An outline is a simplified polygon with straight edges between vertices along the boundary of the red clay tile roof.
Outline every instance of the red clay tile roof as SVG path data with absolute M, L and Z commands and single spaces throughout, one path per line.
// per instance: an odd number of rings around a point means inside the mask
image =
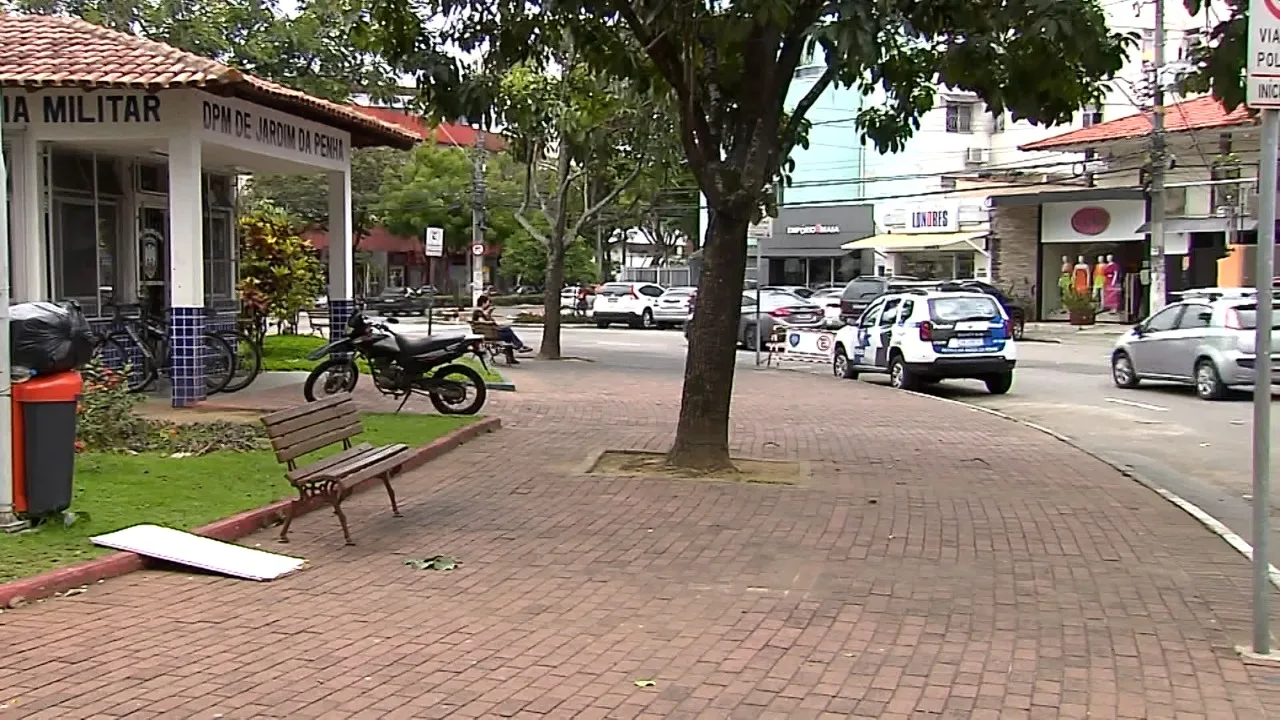
M 215 61 L 159 43 L 105 28 L 76 18 L 4 13 L 0 15 L 0 86 L 32 88 L 55 87 L 110 88 L 152 90 L 195 87 L 214 93 L 235 96 L 351 132 L 353 146 L 383 145 L 408 149 L 419 139 L 416 134 L 342 105 L 318 98 L 245 73 Z
M 393 124 L 408 130 L 424 140 L 431 140 L 440 145 L 470 147 L 475 145 L 475 130 L 464 125 L 445 123 L 432 127 L 421 118 L 407 110 L 398 108 L 376 107 L 353 105 L 352 107 L 360 112 L 388 123 Z M 487 133 L 485 139 L 486 149 L 491 152 L 500 152 L 506 149 L 506 141 L 497 133 Z
M 1109 142 L 1142 137 L 1149 134 L 1151 129 L 1151 112 L 1145 112 L 1101 123 L 1023 145 L 1018 148 L 1025 151 L 1061 150 L 1080 149 Z M 1167 106 L 1165 116 L 1166 131 L 1171 133 L 1251 125 L 1257 122 L 1243 105 L 1228 113 L 1219 101 L 1210 96 L 1206 96 Z

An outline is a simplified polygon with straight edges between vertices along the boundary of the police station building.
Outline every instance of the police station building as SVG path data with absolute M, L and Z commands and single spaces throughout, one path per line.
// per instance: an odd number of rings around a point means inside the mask
M 3 88 L 3 146 L 8 172 L 11 284 L 14 301 L 75 299 L 94 322 L 110 322 L 114 305 L 147 307 L 158 318 L 168 311 L 172 354 L 173 405 L 187 406 L 205 397 L 200 336 L 209 327 L 233 327 L 237 310 L 236 178 L 253 172 L 327 174 L 329 182 L 329 306 L 337 328 L 353 309 L 350 162 L 352 148 L 370 146 L 411 147 L 417 135 L 340 105 L 241 73 L 220 63 L 75 19 L 0 14 L 0 84 Z

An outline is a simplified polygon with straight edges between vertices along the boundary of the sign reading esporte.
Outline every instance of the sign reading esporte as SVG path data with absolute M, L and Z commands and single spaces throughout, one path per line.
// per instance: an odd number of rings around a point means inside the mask
M 253 151 L 298 161 L 308 164 L 334 168 L 345 168 L 348 163 L 349 134 L 343 131 L 327 127 L 236 99 L 215 97 L 201 94 L 201 123 L 208 139 Z
M 1248 22 L 1247 77 L 1247 106 L 1255 108 L 1280 108 L 1280 0 L 1251 0 Z

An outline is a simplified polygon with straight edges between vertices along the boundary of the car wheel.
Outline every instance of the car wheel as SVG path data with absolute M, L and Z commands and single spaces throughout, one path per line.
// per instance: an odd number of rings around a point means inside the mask
M 1124 352 L 1118 352 L 1113 355 L 1111 371 L 1113 382 L 1118 388 L 1131 389 L 1137 387 L 1140 381 L 1130 357 Z
M 597 322 L 596 325 L 599 329 L 606 329 L 610 327 L 611 323 L 607 322 Z
M 749 351 L 753 351 L 757 350 L 757 338 L 756 325 L 752 324 L 745 325 L 743 340 L 743 346 Z
M 853 369 L 853 365 L 850 361 L 843 347 L 838 347 L 833 360 L 833 375 L 838 378 L 847 379 L 857 379 L 858 373 Z
M 890 381 L 890 385 L 896 389 L 907 390 L 912 391 L 918 388 L 919 382 L 912 372 L 908 369 L 902 356 L 896 355 L 891 359 L 889 369 Z
M 646 308 L 642 313 L 640 323 L 640 327 L 643 329 L 652 329 L 656 327 L 652 312 Z
M 1008 393 L 1013 383 L 1013 372 L 1006 372 L 984 378 L 985 384 L 989 393 L 996 395 L 1002 395 Z
M 1220 400 L 1225 396 L 1227 389 L 1222 381 L 1214 363 L 1207 359 L 1202 359 L 1195 365 L 1195 384 L 1197 396 L 1204 400 Z
M 1012 330 L 1013 339 L 1019 342 L 1023 340 L 1025 332 L 1025 318 L 1018 318 L 1013 321 Z

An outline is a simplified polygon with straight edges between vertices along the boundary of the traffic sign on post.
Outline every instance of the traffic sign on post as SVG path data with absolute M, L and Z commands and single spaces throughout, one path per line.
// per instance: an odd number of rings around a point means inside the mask
M 443 257 L 444 251 L 444 232 L 443 228 L 437 227 L 427 227 L 425 234 L 425 245 L 424 254 L 428 257 Z
M 1269 599 L 1271 592 L 1269 559 L 1271 466 L 1271 404 L 1273 300 L 1277 173 L 1280 138 L 1280 0 L 1251 0 L 1248 22 L 1247 105 L 1263 110 L 1258 182 L 1259 205 L 1257 235 L 1255 354 L 1254 370 L 1255 378 L 1252 431 L 1252 616 L 1252 654 L 1274 658 L 1271 647 Z
M 485 252 L 485 246 L 481 244 L 472 245 L 472 254 L 475 256 L 482 256 Z
M 1280 0 L 1251 0 L 1248 31 L 1247 70 L 1247 106 L 1254 108 L 1280 108 Z

